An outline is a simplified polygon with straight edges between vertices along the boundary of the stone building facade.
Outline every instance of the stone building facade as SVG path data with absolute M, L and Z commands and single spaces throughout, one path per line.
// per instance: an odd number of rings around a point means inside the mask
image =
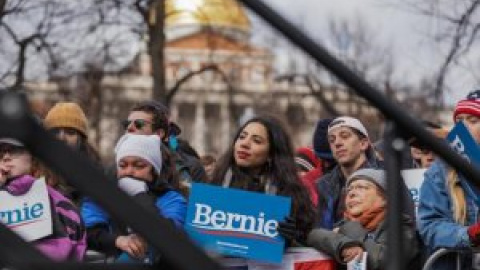
M 276 81 L 273 66 L 274 55 L 266 48 L 260 48 L 251 44 L 249 38 L 251 29 L 249 20 L 242 7 L 232 0 L 167 0 L 166 35 L 167 39 L 165 57 L 167 88 L 171 89 L 190 73 L 204 70 L 182 83 L 170 104 L 172 120 L 176 121 L 182 129 L 182 137 L 190 142 L 200 154 L 212 153 L 219 156 L 226 148 L 239 124 L 256 113 L 271 113 L 284 120 L 291 133 L 295 146 L 310 145 L 315 124 L 318 119 L 328 116 L 307 85 Z M 84 107 L 95 106 L 93 110 L 86 109 L 89 119 L 95 119 L 96 127 L 91 133 L 91 138 L 105 158 L 110 158 L 113 154 L 114 143 L 121 133 L 120 120 L 126 117 L 128 110 L 134 103 L 151 97 L 152 81 L 149 57 L 145 50 L 141 50 L 132 62 L 123 72 L 116 74 L 103 74 L 97 86 L 102 90 L 96 92 L 96 100 L 85 99 L 85 92 L 90 88 L 80 78 L 71 78 L 61 82 L 33 83 L 28 86 L 32 99 L 43 100 L 50 104 L 60 100 L 79 100 Z M 372 128 L 372 134 L 378 134 L 377 125 L 380 121 L 378 112 L 362 100 L 341 89 L 326 89 L 323 95 L 340 112 L 365 119 Z

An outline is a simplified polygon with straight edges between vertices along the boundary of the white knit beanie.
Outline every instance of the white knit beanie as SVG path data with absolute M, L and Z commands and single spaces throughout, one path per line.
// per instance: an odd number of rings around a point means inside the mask
M 123 157 L 130 156 L 139 157 L 149 162 L 154 168 L 159 175 L 162 167 L 162 157 L 160 148 L 161 144 L 160 138 L 156 135 L 146 135 L 128 134 L 124 134 L 119 140 L 115 148 L 117 167 L 119 162 Z

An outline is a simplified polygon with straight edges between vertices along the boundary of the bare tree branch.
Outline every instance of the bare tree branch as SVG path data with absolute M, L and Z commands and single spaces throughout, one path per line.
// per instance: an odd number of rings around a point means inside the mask
M 442 97 L 445 80 L 451 65 L 458 55 L 460 50 L 462 49 L 462 40 L 466 38 L 467 30 L 470 24 L 472 17 L 474 13 L 477 9 L 480 4 L 480 0 L 476 0 L 471 3 L 469 8 L 462 14 L 458 22 L 453 39 L 452 39 L 449 51 L 445 59 L 441 65 L 439 70 L 435 88 L 434 93 L 437 101 L 441 104 L 443 104 L 443 99 Z M 471 44 L 471 42 L 475 37 L 478 31 L 478 26 L 477 25 L 471 35 L 470 41 L 467 43 Z
M 201 68 L 197 70 L 189 72 L 183 76 L 183 77 L 176 81 L 175 85 L 171 87 L 171 89 L 167 92 L 166 101 L 167 106 L 170 104 L 173 98 L 177 93 L 180 90 L 181 86 L 192 78 L 205 72 L 210 71 L 214 71 L 219 72 L 223 74 L 224 73 L 220 71 L 217 65 L 211 64 L 213 65 L 208 65 Z
M 332 117 L 336 117 L 340 115 L 340 114 L 335 108 L 330 101 L 326 99 L 325 94 L 324 96 L 325 89 L 320 82 L 315 78 L 310 76 L 306 76 L 305 79 L 306 79 L 306 83 L 310 90 L 312 94 L 323 107 L 328 114 Z M 315 89 L 314 83 L 315 81 L 315 84 L 319 86 L 319 89 Z

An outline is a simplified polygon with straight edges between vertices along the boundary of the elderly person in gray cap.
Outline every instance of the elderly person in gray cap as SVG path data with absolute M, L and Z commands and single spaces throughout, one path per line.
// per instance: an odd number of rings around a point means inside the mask
M 342 265 L 362 255 L 363 252 L 367 252 L 367 269 L 385 269 L 386 256 L 385 252 L 387 233 L 386 234 L 387 227 L 385 223 L 386 209 L 386 180 L 384 171 L 376 169 L 360 169 L 352 174 L 348 179 L 346 191 L 344 219 L 336 225 L 333 231 L 322 229 L 315 229 L 310 232 L 307 239 L 307 244 L 334 257 L 336 261 Z M 405 215 L 402 225 L 404 239 L 409 244 L 409 248 L 405 252 L 405 260 L 411 263 L 418 253 L 418 243 L 416 238 L 415 229 L 412 219 Z

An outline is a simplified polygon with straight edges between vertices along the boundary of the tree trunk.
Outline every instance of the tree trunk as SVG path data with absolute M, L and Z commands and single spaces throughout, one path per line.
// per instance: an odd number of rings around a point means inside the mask
M 3 16 L 3 14 L 6 4 L 6 0 L 0 0 L 0 21 Z
M 151 58 L 153 85 L 152 98 L 165 104 L 167 95 L 165 85 L 165 75 L 164 52 L 165 41 L 164 32 L 164 18 L 165 14 L 164 1 L 160 0 L 152 0 L 148 10 L 149 14 L 148 19 L 149 44 L 148 45 Z

